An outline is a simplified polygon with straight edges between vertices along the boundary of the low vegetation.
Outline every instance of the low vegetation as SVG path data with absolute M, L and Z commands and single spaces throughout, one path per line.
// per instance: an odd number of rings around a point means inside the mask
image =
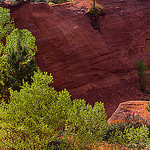
M 0 41 L 9 34 L 10 34 L 10 33 L 14 28 L 14 21 L 11 19 L 10 14 L 10 10 L 8 9 L 3 9 L 1 6 L 0 9 Z
M 52 86 L 53 78 L 51 74 L 49 76 L 46 72 L 42 73 L 36 65 L 34 57 L 36 50 L 35 39 L 29 31 L 15 29 L 9 34 L 5 34 L 1 37 L 6 37 L 6 44 L 0 43 L 0 59 L 1 63 L 0 68 L 1 77 L 0 79 L 1 83 L 0 90 L 1 94 L 0 113 L 0 149 L 5 148 L 12 148 L 18 150 L 26 149 L 24 150 L 37 149 L 45 150 L 49 149 L 52 150 L 56 149 L 73 150 L 95 149 L 99 147 L 99 144 L 105 141 L 112 144 L 119 144 L 126 147 L 139 149 L 148 148 L 150 144 L 149 126 L 141 124 L 137 126 L 131 121 L 124 123 L 118 123 L 114 125 L 108 125 L 106 113 L 104 108 L 104 104 L 97 101 L 93 107 L 81 99 L 77 99 L 71 100 L 71 96 L 66 89 L 58 92 Z M 9 101 L 5 102 L 6 91 L 9 92 Z M 6 15 L 10 12 L 5 10 Z M 147 110 L 150 110 L 150 106 L 148 106 Z
M 91 8 L 87 10 L 87 14 L 91 14 L 93 16 L 97 18 L 97 17 L 102 15 L 103 17 L 104 13 L 103 8 L 99 6 L 92 6 Z
M 6 37 L 6 43 L 4 46 L 1 42 L 0 53 L 1 53 L 0 58 L 1 62 L 0 69 L 1 67 L 0 74 L 1 78 L 0 79 L 0 89 L 1 89 L 0 93 L 0 97 L 2 98 L 6 97 L 6 93 L 8 93 L 8 88 L 10 88 L 10 87 L 14 90 L 15 90 L 19 91 L 23 81 L 24 79 L 24 82 L 28 82 L 31 84 L 32 81 L 31 76 L 33 76 L 35 70 L 36 72 L 37 70 L 37 69 L 34 56 L 37 49 L 35 43 L 35 37 L 33 37 L 31 33 L 27 30 L 22 30 L 14 29 L 11 33 L 11 34 Z
M 140 61 L 138 61 L 137 66 L 138 73 L 137 71 L 137 73 L 139 77 L 139 83 L 142 91 L 145 92 L 146 91 L 146 87 L 148 82 L 148 77 L 145 71 L 147 71 L 147 66 L 146 66 L 144 61 L 142 60 Z
M 29 2 L 34 3 L 43 2 L 47 3 L 51 5 L 54 4 L 58 4 L 68 2 L 73 0 L 9 0 L 9 3 L 12 5 L 16 5 L 20 3 L 25 3 Z

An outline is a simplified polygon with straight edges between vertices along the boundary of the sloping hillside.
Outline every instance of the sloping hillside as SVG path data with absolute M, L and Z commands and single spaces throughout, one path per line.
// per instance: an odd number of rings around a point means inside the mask
M 50 73 L 54 76 L 54 86 L 59 90 L 65 88 L 70 91 L 73 98 L 83 98 L 92 105 L 97 101 L 101 101 L 104 102 L 108 117 L 112 114 L 120 103 L 129 100 L 136 100 L 141 99 L 142 94 L 138 82 L 138 78 L 136 74 L 136 67 L 137 61 L 143 59 L 149 66 L 150 60 L 150 0 L 111 0 L 109 1 L 97 1 L 102 4 L 106 13 L 104 17 L 99 17 L 99 22 L 102 34 L 98 31 L 92 28 L 90 18 L 85 13 L 87 9 L 90 5 L 88 1 L 74 2 L 52 6 L 43 3 L 35 4 L 26 4 L 12 11 L 11 15 L 15 20 L 16 27 L 20 29 L 27 28 L 37 39 L 36 44 L 37 42 L 38 51 L 36 54 L 36 58 L 37 64 L 42 71 L 46 71 Z

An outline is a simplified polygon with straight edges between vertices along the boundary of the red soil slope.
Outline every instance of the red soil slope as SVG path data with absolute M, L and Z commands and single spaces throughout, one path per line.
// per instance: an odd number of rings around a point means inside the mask
M 102 4 L 106 13 L 104 17 L 99 17 L 99 22 L 102 33 L 101 35 L 99 31 L 93 29 L 90 23 L 91 21 L 85 12 L 90 5 L 88 1 L 74 2 L 52 6 L 43 3 L 35 4 L 26 4 L 11 12 L 11 16 L 15 19 L 16 27 L 20 29 L 27 28 L 37 38 L 36 45 L 37 43 L 38 51 L 36 57 L 37 64 L 42 71 L 46 71 L 50 73 L 54 76 L 54 85 L 58 91 L 64 88 L 70 91 L 72 98 L 84 98 L 89 103 L 93 105 L 96 101 L 100 101 L 104 102 L 108 117 L 112 114 L 121 102 L 140 99 L 142 94 L 138 82 L 138 78 L 136 74 L 136 64 L 139 59 L 144 59 L 148 65 L 150 61 L 150 0 L 116 0 L 106 1 L 100 1 Z

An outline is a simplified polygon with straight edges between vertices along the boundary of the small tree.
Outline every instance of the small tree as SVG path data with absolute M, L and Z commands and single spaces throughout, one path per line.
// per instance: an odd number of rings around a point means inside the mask
M 93 15 L 89 17 L 93 17 L 97 20 L 99 16 L 104 16 L 105 14 L 103 10 L 103 7 L 98 5 L 96 5 L 96 0 L 93 0 L 93 4 L 91 8 L 87 10 L 87 12 L 86 13 L 91 15 Z
M 5 75 L 6 77 L 5 84 L 7 87 L 11 87 L 14 91 L 15 90 L 19 91 L 22 84 L 22 81 L 28 82 L 30 85 L 32 81 L 31 76 L 33 76 L 35 70 L 36 71 L 37 71 L 35 59 L 33 56 L 30 60 L 28 55 L 29 51 L 27 47 L 23 47 L 21 44 L 20 40 L 18 40 L 17 49 L 15 50 L 14 48 L 10 48 L 8 54 L 6 62 L 6 70 Z
M 144 72 L 147 70 L 147 66 L 146 66 L 144 61 L 142 60 L 140 61 L 138 61 L 137 66 L 138 73 L 137 71 L 137 73 L 139 77 L 139 83 L 142 91 L 145 92 L 148 81 L 148 78 L 146 73 Z
M 10 35 L 10 33 L 14 28 L 14 22 L 15 21 L 11 20 L 10 14 L 10 10 L 8 9 L 7 9 L 0 7 L 0 42 L 4 36 L 5 38 L 9 33 Z
M 37 69 L 34 56 L 37 49 L 35 45 L 35 40 L 36 40 L 28 30 L 20 30 L 16 29 L 12 31 L 10 35 L 7 36 L 5 46 L 2 44 L 0 44 L 0 90 L 0 97 L 5 97 L 7 90 L 11 86 L 13 90 L 17 90 L 19 91 L 22 84 L 22 80 L 27 81 L 28 81 L 30 85 L 32 81 L 31 76 L 33 76 L 34 71 L 37 71 Z

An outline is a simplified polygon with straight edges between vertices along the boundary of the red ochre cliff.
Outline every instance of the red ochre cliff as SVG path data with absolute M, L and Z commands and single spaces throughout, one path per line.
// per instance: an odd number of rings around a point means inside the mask
M 98 1 L 97 3 L 102 4 L 106 15 L 99 17 L 99 23 L 102 34 L 98 31 L 93 29 L 90 22 L 91 22 L 90 18 L 85 14 L 88 7 L 90 7 L 89 1 L 72 2 L 65 4 L 61 4 L 53 6 L 50 6 L 44 3 L 34 4 L 25 4 L 11 11 L 11 15 L 14 19 L 17 28 L 21 29 L 25 28 L 32 32 L 32 34 L 36 37 L 37 41 L 36 42 L 38 50 L 36 57 L 37 64 L 41 70 L 50 73 L 54 76 L 54 87 L 58 90 L 66 88 L 71 94 L 73 98 L 84 98 L 89 103 L 93 105 L 96 101 L 102 101 L 104 103 L 108 117 L 113 113 L 121 102 L 132 100 L 140 100 L 142 95 L 138 82 L 138 77 L 136 73 L 136 69 L 137 61 L 143 59 L 149 66 L 150 62 L 150 0 L 109 0 L 105 1 Z

